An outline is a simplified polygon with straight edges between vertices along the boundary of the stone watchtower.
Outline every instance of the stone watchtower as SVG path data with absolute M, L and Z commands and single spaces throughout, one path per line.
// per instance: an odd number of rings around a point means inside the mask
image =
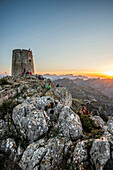
M 34 69 L 33 58 L 32 51 L 28 50 L 20 49 L 15 49 L 14 51 L 13 49 L 12 60 L 12 76 L 15 77 L 19 75 L 20 73 L 21 75 L 23 71 L 29 72 L 33 72 L 31 73 L 34 74 Z

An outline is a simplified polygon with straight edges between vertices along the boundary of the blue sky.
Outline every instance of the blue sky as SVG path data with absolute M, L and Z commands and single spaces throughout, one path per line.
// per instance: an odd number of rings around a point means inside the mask
M 69 73 L 98 72 L 102 72 L 110 70 L 113 70 L 113 0 L 58 0 L 0 0 L 0 19 L 1 23 L 0 30 L 0 73 L 4 73 L 6 70 L 9 74 L 11 72 L 12 50 L 15 49 L 32 49 L 34 58 L 35 68 L 36 73 Z

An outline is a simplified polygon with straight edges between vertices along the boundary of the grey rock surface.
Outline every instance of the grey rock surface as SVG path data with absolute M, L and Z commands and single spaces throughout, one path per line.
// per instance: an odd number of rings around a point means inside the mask
M 90 152 L 91 158 L 95 165 L 96 170 L 103 170 L 103 168 L 106 163 L 110 158 L 110 145 L 107 139 L 108 138 L 103 137 L 102 139 L 95 139 L 92 145 Z
M 0 85 L 0 90 L 1 92 L 2 88 Z
M 13 120 L 16 126 L 17 125 L 18 125 L 20 129 L 20 132 L 23 137 L 31 142 L 34 142 L 32 141 L 36 140 L 42 135 L 48 131 L 48 127 L 45 116 L 44 117 L 44 112 L 35 108 L 33 104 L 23 103 L 19 105 L 14 108 L 12 116 Z
M 99 127 L 103 128 L 106 124 L 100 116 L 91 116 L 91 119 L 94 120 L 94 124 L 98 127 Z
M 83 134 L 82 129 L 83 131 L 82 126 L 79 116 L 71 110 L 68 106 L 64 106 L 61 111 L 59 117 L 58 121 L 59 125 L 60 132 L 62 135 L 63 136 L 68 137 L 72 139 L 76 139 L 80 138 Z
M 109 132 L 113 135 L 113 116 L 110 116 L 109 115 L 107 124 Z
M 81 162 L 86 160 L 88 157 L 88 153 L 86 147 L 86 143 L 88 142 L 84 141 L 81 141 L 77 143 L 74 150 L 73 155 L 73 161 L 79 163 L 77 162 L 81 163 Z
M 56 138 L 49 139 L 46 143 L 43 139 L 42 139 L 36 142 L 29 145 L 25 151 L 19 163 L 19 166 L 24 170 L 34 170 L 40 168 L 42 170 L 60 169 L 60 165 L 62 162 L 64 154 L 66 156 L 68 153 L 73 144 L 72 143 L 68 138 L 61 138 L 61 139 L 56 137 Z
M 7 129 L 7 125 L 5 121 L 1 119 L 0 120 L 0 137 L 2 137 Z
M 64 105 L 66 105 L 70 107 L 72 103 L 72 96 L 71 95 L 66 88 L 62 87 L 56 87 L 58 88 L 53 88 L 48 91 L 48 93 L 47 91 L 45 95 L 53 97 L 53 98 L 58 100 Z
M 5 152 L 8 153 L 10 153 L 9 156 L 10 159 L 13 160 L 14 163 L 17 159 L 16 155 L 17 151 L 16 153 L 16 147 L 17 147 L 15 142 L 14 139 L 8 138 L 5 140 L 3 140 L 0 146 L 0 149 Z

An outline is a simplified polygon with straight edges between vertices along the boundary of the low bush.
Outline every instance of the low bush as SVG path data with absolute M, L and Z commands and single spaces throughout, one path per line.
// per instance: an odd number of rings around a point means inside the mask
M 8 82 L 5 78 L 1 78 L 0 81 L 0 85 L 3 85 L 12 84 Z
M 87 115 L 85 114 L 78 113 L 78 114 L 80 117 L 84 131 L 87 132 L 91 132 L 94 127 L 95 129 L 95 126 L 94 121 L 90 118 L 90 114 Z

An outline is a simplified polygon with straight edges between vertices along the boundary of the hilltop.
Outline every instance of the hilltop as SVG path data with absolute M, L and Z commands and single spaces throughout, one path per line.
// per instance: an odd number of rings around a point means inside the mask
M 17 79 L 10 76 L 0 79 L 0 136 L 0 152 L 1 150 L 0 158 L 1 162 L 0 165 L 1 169 L 27 170 L 61 169 L 63 170 L 68 169 L 72 170 L 77 169 L 84 169 L 91 170 L 95 169 L 102 170 L 102 169 L 107 170 L 113 167 L 113 117 L 108 115 L 104 121 L 102 114 L 94 115 L 94 108 L 89 107 L 85 102 L 92 98 L 91 102 L 99 98 L 100 103 L 97 104 L 97 108 L 102 101 L 105 105 L 110 99 L 105 96 L 101 98 L 99 91 L 97 92 L 92 89 L 86 88 L 78 85 L 74 88 L 73 82 L 69 80 L 68 85 L 65 78 L 63 83 L 72 89 L 71 94 L 66 87 L 56 87 L 54 83 L 49 79 L 43 78 L 39 79 L 37 75 L 29 76 L 31 75 L 23 76 L 19 75 Z M 51 89 L 49 90 L 46 88 L 48 84 L 51 84 Z

